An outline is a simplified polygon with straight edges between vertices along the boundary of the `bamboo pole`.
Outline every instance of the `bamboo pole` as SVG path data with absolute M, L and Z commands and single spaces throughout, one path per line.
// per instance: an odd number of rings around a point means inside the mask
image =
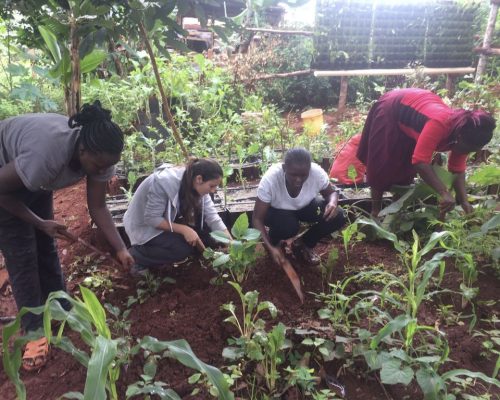
M 476 70 L 472 67 L 452 68 L 425 68 L 411 69 L 375 69 L 353 70 L 343 70 L 321 71 L 314 71 L 314 77 L 331 77 L 356 76 L 397 75 L 409 75 L 413 74 L 417 71 L 429 75 L 452 74 L 464 75 L 467 74 L 472 73 Z
M 499 7 L 498 2 L 491 1 L 490 11 L 486 28 L 483 41 L 482 48 L 488 50 L 491 48 L 491 44 L 495 27 L 496 20 Z M 475 78 L 475 82 L 478 83 L 481 81 L 481 78 L 484 73 L 486 69 L 487 59 L 487 55 L 483 53 L 480 55 L 477 67 Z
M 163 108 L 164 112 L 167 116 L 168 121 L 172 129 L 173 134 L 175 139 L 179 145 L 184 156 L 185 156 L 186 160 L 189 159 L 189 154 L 183 142 L 182 137 L 177 128 L 169 107 L 167 98 L 162 84 L 157 65 L 153 50 L 149 41 L 146 30 L 142 21 L 141 21 L 139 25 L 141 35 L 144 42 L 151 61 L 154 73 L 162 101 Z
M 474 52 L 479 53 L 486 55 L 500 55 L 500 48 L 494 48 L 490 47 L 492 48 L 476 48 L 475 47 Z
M 276 34 L 295 35 L 299 35 L 310 36 L 314 35 L 314 31 L 307 31 L 287 30 L 279 30 L 264 28 L 246 28 L 244 29 L 248 31 L 259 32 Z
M 313 73 L 313 69 L 309 69 L 307 70 L 303 70 L 285 73 L 281 73 L 269 74 L 258 76 L 253 78 L 245 79 L 246 80 L 251 81 L 260 80 L 264 80 L 278 78 L 294 77 L 296 76 L 309 75 Z

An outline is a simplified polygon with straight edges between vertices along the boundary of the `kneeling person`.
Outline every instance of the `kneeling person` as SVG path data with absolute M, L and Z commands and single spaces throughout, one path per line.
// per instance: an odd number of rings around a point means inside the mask
M 261 232 L 264 244 L 274 261 L 281 265 L 285 256 L 279 245 L 281 241 L 291 238 L 298 233 L 301 221 L 315 224 L 300 238 L 293 242 L 292 247 L 294 254 L 308 264 L 317 265 L 321 259 L 312 251 L 320 239 L 341 228 L 346 221 L 343 212 L 338 206 L 338 196 L 330 182 L 327 174 L 320 166 L 313 162 L 310 154 L 305 148 L 293 148 L 286 152 L 284 163 L 273 165 L 264 175 L 259 185 L 253 216 L 253 226 Z M 269 234 L 265 229 L 269 226 Z
M 124 226 L 132 245 L 130 251 L 136 262 L 131 271 L 133 275 L 139 275 L 143 273 L 149 268 L 159 267 L 181 261 L 195 252 L 195 248 L 203 249 L 209 236 L 205 224 L 212 230 L 222 230 L 230 237 L 227 228 L 216 211 L 214 204 L 209 194 L 214 193 L 221 181 L 223 172 L 219 164 L 213 160 L 207 159 L 193 159 L 185 166 L 177 167 L 164 164 L 142 182 L 134 195 L 124 216 Z

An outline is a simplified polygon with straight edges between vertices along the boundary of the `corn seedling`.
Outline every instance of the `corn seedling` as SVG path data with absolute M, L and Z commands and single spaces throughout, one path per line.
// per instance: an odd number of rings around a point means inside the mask
M 26 389 L 20 378 L 19 371 L 21 364 L 21 348 L 28 341 L 44 335 L 51 344 L 73 355 L 88 370 L 83 394 L 71 391 L 71 397 L 85 400 L 110 398 L 112 400 L 118 399 L 116 384 L 119 378 L 124 359 L 129 359 L 120 356 L 119 347 L 123 341 L 119 338 L 112 338 L 111 331 L 107 323 L 105 310 L 96 297 L 89 289 L 81 286 L 82 299 L 73 298 L 66 293 L 61 291 L 51 293 L 44 306 L 33 308 L 23 308 L 18 314 L 15 321 L 5 327 L 2 332 L 3 362 L 5 372 L 16 388 L 17 397 L 21 400 L 26 400 Z M 204 363 L 196 357 L 185 340 L 176 340 L 168 342 L 163 342 L 148 336 L 141 339 L 137 345 L 130 349 L 130 355 L 135 356 L 141 348 L 149 353 L 165 352 L 164 355 L 174 358 L 186 366 L 197 370 L 205 374 L 219 392 L 219 398 L 230 400 L 234 398 L 227 385 L 221 372 L 217 369 Z M 43 313 L 43 333 L 38 331 L 30 335 L 17 337 L 14 341 L 12 351 L 9 347 L 10 339 L 17 336 L 20 329 L 21 316 L 29 312 L 39 315 Z M 81 338 L 90 350 L 90 354 L 76 347 L 68 337 L 63 336 L 66 324 L 74 331 L 79 333 Z M 62 321 L 55 338 L 51 333 L 51 320 Z M 68 312 L 61 305 L 59 300 L 65 300 L 72 306 Z

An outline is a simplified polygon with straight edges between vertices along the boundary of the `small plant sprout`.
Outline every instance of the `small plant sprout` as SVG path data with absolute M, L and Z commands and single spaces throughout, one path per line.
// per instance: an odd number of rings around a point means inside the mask
M 212 232 L 211 235 L 215 240 L 228 245 L 228 253 L 207 248 L 204 253 L 204 257 L 212 260 L 213 267 L 221 275 L 227 271 L 235 282 L 243 283 L 246 279 L 259 254 L 256 250 L 256 247 L 259 242 L 260 236 L 260 231 L 249 227 L 248 217 L 246 213 L 242 213 L 238 218 L 232 228 L 231 233 L 234 239 L 232 240 L 227 237 L 224 232 L 218 231 Z
M 233 282 L 228 283 L 237 291 L 241 301 L 242 310 L 241 313 L 241 318 L 238 318 L 235 305 L 231 302 L 223 305 L 221 308 L 231 314 L 231 315 L 223 321 L 228 322 L 234 325 L 238 329 L 240 336 L 246 340 L 250 339 L 256 331 L 264 329 L 265 324 L 263 320 L 259 318 L 260 312 L 267 310 L 273 319 L 277 316 L 277 310 L 273 303 L 268 301 L 258 302 L 259 293 L 256 291 L 251 291 L 243 293 L 241 286 L 237 283 Z

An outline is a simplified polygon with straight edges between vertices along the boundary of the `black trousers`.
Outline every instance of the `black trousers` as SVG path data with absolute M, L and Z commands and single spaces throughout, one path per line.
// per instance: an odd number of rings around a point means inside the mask
M 299 232 L 300 222 L 315 223 L 302 237 L 305 245 L 311 248 L 315 247 L 319 240 L 339 229 L 345 224 L 346 219 L 342 210 L 340 209 L 336 217 L 329 221 L 325 221 L 323 218 L 326 201 L 319 196 L 314 199 L 305 207 L 299 210 L 283 210 L 270 207 L 266 215 L 265 221 L 265 225 L 269 227 L 269 236 L 272 244 L 277 245 L 281 240 L 285 240 L 294 236 Z
M 183 260 L 187 257 L 195 254 L 197 249 L 186 242 L 182 234 L 166 231 L 141 245 L 134 245 L 129 249 L 130 253 L 134 258 L 137 265 L 147 268 L 156 268 L 175 263 Z M 197 232 L 200 238 L 206 246 L 212 246 L 214 242 L 209 235 L 209 229 L 200 230 L 201 222 L 195 227 L 189 226 Z
M 0 248 L 5 260 L 16 303 L 19 310 L 23 307 L 36 307 L 44 304 L 48 296 L 52 292 L 65 289 L 64 277 L 61 268 L 54 239 L 27 223 L 9 213 L 4 209 L 0 207 Z M 18 191 L 20 200 L 37 215 L 43 219 L 53 219 L 53 203 L 52 192 L 45 191 L 31 192 L 27 190 Z M 29 313 L 22 318 L 22 326 L 25 331 L 33 331 L 43 326 L 42 317 Z

